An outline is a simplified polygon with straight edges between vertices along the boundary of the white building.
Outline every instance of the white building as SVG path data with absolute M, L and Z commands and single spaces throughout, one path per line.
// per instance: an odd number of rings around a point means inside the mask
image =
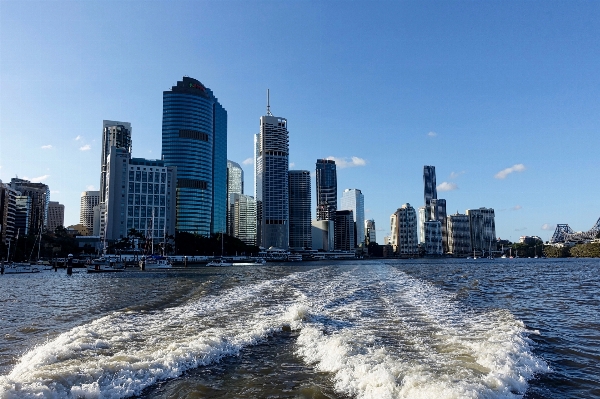
M 232 215 L 233 195 L 238 194 L 244 194 L 244 175 L 243 170 L 239 164 L 229 160 L 227 160 L 227 234 L 233 235 L 233 219 Z
M 333 251 L 335 247 L 335 222 L 332 220 L 312 220 L 312 250 L 321 250 L 326 252 Z
M 232 203 L 231 207 L 232 229 L 232 235 L 248 245 L 256 245 L 257 228 L 256 207 L 256 202 L 252 196 L 241 194 L 233 194 L 231 198 Z
M 417 222 L 417 218 L 415 210 L 410 204 L 406 203 L 393 214 L 392 214 L 390 219 L 391 223 L 391 244 L 398 255 L 403 256 L 414 256 L 418 255 Z
M 447 219 L 448 221 L 447 225 L 448 233 L 448 252 L 456 256 L 464 256 L 472 253 L 471 244 L 469 217 L 466 215 L 457 213 L 453 215 L 449 215 Z
M 90 234 L 93 232 L 94 220 L 94 207 L 98 205 L 100 201 L 100 191 L 85 191 L 81 193 L 80 206 L 80 224 L 84 226 L 88 229 Z
M 354 242 L 356 247 L 363 247 L 364 245 L 365 234 L 364 229 L 364 196 L 360 189 L 345 189 L 342 195 L 340 210 L 353 210 L 354 221 L 356 233 Z

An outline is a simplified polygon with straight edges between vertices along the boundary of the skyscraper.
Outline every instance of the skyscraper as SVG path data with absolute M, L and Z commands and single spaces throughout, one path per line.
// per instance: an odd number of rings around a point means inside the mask
M 93 232 L 94 214 L 94 207 L 99 204 L 100 195 L 100 191 L 85 191 L 81 193 L 80 206 L 80 221 L 79 223 L 87 228 L 90 234 Z
M 40 183 L 33 183 L 27 180 L 12 177 L 10 185 L 13 190 L 20 192 L 21 196 L 26 196 L 30 198 L 30 201 L 20 200 L 21 208 L 22 210 L 25 203 L 30 203 L 29 208 L 29 214 L 27 218 L 27 234 L 32 234 L 36 235 L 46 227 L 48 219 L 48 207 L 50 199 L 50 189 L 46 184 Z M 22 229 L 20 233 L 25 233 Z
M 291 170 L 288 172 L 289 198 L 289 244 L 290 248 L 303 249 L 312 247 L 311 203 L 311 195 L 310 172 L 306 170 Z
M 436 177 L 435 170 L 435 166 L 425 165 L 423 170 L 424 192 L 424 202 L 427 212 L 431 213 L 430 212 L 430 206 L 429 204 L 431 199 L 437 199 Z M 428 214 L 429 220 L 434 220 L 434 217 L 430 214 Z
M 49 201 L 48 210 L 48 221 L 46 227 L 48 231 L 53 232 L 55 231 L 57 227 L 62 226 L 64 227 L 64 216 L 65 206 L 57 202 Z
M 365 238 L 364 227 L 364 197 L 360 189 L 345 189 L 342 195 L 340 209 L 345 210 L 352 210 L 355 224 L 355 246 L 359 247 L 363 246 Z
M 352 210 L 338 210 L 335 214 L 335 250 L 352 251 L 355 247 L 354 236 L 355 238 L 355 226 L 353 212 Z
M 471 253 L 471 242 L 469 221 L 469 217 L 464 214 L 460 214 L 456 213 L 456 214 L 448 216 L 448 221 L 447 225 L 448 233 L 448 251 L 456 256 L 463 256 Z
M 337 209 L 337 180 L 336 165 L 334 160 L 322 159 L 318 159 L 316 163 L 316 193 L 317 215 L 317 220 L 335 220 L 335 213 Z
M 365 225 L 365 244 L 368 245 L 372 243 L 378 244 L 377 243 L 376 232 L 376 228 L 375 221 L 372 219 L 368 220 L 365 220 L 364 227 Z
M 231 202 L 232 200 L 232 226 L 233 228 L 232 235 L 248 245 L 256 245 L 257 226 L 256 207 L 256 202 L 252 196 L 241 194 L 232 194 Z
M 289 154 L 289 134 L 287 128 L 287 119 L 273 116 L 270 111 L 271 106 L 267 105 L 267 115 L 260 117 L 260 130 L 255 143 L 255 171 L 257 214 L 257 229 L 259 246 L 265 248 L 274 247 L 287 249 L 289 244 L 289 199 L 288 176 Z
M 103 123 L 102 146 L 101 157 L 101 169 L 100 194 L 100 202 L 105 202 L 106 198 L 106 189 L 107 183 L 106 179 L 108 159 L 111 147 L 122 148 L 131 154 L 132 146 L 131 132 L 132 134 L 131 124 L 127 122 L 123 122 L 104 120 Z
M 10 185 L 5 184 L 4 185 L 0 179 L 0 232 L 1 242 L 7 245 L 16 235 L 15 220 L 17 209 L 16 198 L 19 193 L 11 188 Z M 4 254 L 0 254 L 0 259 L 1 259 Z
M 391 244 L 394 248 L 394 252 L 401 256 L 413 256 L 418 254 L 417 229 L 417 218 L 415 210 L 410 204 L 406 203 L 393 214 L 392 214 L 390 219 L 391 229 Z
M 442 238 L 442 244 L 444 252 L 448 251 L 448 243 L 447 224 L 447 220 L 446 199 L 430 199 L 430 210 L 431 220 L 438 221 L 440 222 Z
M 206 236 L 226 231 L 227 183 L 227 112 L 221 105 L 210 89 L 197 80 L 189 77 L 184 77 L 171 90 L 163 92 L 162 153 L 165 165 L 177 167 L 177 205 L 176 230 L 194 233 Z
M 244 194 L 244 175 L 243 170 L 240 165 L 227 159 L 227 227 L 229 235 L 233 235 L 233 219 L 232 214 L 233 208 L 233 194 Z
M 469 218 L 470 238 L 472 250 L 480 252 L 482 255 L 496 249 L 495 216 L 494 209 L 482 207 L 478 209 L 470 209 L 466 210 L 466 214 Z

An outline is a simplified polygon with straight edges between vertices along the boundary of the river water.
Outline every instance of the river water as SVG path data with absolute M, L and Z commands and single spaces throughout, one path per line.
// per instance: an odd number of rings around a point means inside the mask
M 46 271 L 37 274 L 0 276 L 0 398 L 180 398 L 600 398 L 600 261 L 575 259 L 449 260 L 390 260 L 187 269 L 162 272 L 131 271 L 112 274 L 93 274 Z

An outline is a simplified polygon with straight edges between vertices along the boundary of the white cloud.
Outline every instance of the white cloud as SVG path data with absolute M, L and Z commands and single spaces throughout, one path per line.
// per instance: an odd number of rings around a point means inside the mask
M 97 191 L 95 187 L 93 186 L 95 185 L 89 185 L 86 187 L 86 191 Z
M 51 149 L 52 147 L 52 145 L 44 145 L 40 147 L 43 149 Z
M 430 137 L 436 137 L 437 135 L 437 133 L 433 131 L 431 131 L 427 134 L 429 138 Z
M 75 141 L 78 141 L 82 139 L 82 137 L 83 136 L 79 135 L 75 138 Z
M 252 158 L 248 158 L 246 159 L 241 163 L 245 165 L 250 165 L 254 163 L 254 159 Z
M 516 205 L 510 209 L 516 211 L 522 209 L 522 206 L 520 205 Z
M 27 177 L 23 177 L 24 180 L 28 180 L 34 183 L 38 183 L 43 181 L 47 179 L 51 175 L 45 175 L 41 176 L 32 178 Z
M 458 189 L 458 186 L 455 184 L 457 183 L 449 182 L 443 182 L 437 186 L 437 190 L 440 191 L 453 191 Z
M 459 177 L 460 175 L 465 174 L 465 171 L 460 171 L 462 172 L 451 172 L 450 177 L 450 179 L 455 179 Z
M 551 231 L 555 230 L 556 226 L 556 225 L 546 223 L 541 226 L 541 228 L 542 230 Z
M 295 167 L 295 163 L 291 162 L 293 163 L 290 163 L 288 167 L 291 168 Z
M 88 144 L 85 145 L 79 148 L 80 151 L 87 151 L 91 149 L 91 146 Z
M 363 159 L 358 157 L 354 156 L 350 158 L 339 158 L 331 156 L 330 156 L 326 158 L 326 159 L 335 161 L 336 165 L 337 168 L 341 169 L 351 167 L 361 166 L 365 166 L 367 161 Z
M 497 173 L 494 177 L 497 179 L 504 179 L 510 174 L 514 172 L 522 172 L 526 169 L 524 165 L 522 164 L 516 164 L 511 167 L 505 169 Z
M 523 227 L 521 228 L 517 228 L 514 230 L 518 232 L 522 231 L 527 230 L 527 227 Z

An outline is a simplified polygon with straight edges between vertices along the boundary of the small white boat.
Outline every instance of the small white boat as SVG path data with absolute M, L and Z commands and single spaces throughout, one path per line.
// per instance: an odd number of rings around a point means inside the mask
M 206 264 L 207 267 L 218 267 L 233 266 L 233 263 L 221 258 L 217 258 L 219 259 L 214 259 L 214 260 Z
M 139 264 L 141 269 L 144 270 L 170 269 L 173 267 L 171 262 L 168 258 L 160 256 L 149 256 L 140 260 Z
M 88 273 L 97 273 L 116 272 L 120 272 L 124 270 L 124 262 L 119 261 L 117 258 L 101 257 L 91 261 L 86 267 Z
M 292 253 L 288 255 L 287 260 L 290 261 L 302 261 L 302 255 L 297 253 Z
M 30 263 L 26 263 L 12 262 L 4 265 L 4 274 L 10 274 L 33 273 L 38 273 L 42 270 L 36 265 L 31 265 Z

